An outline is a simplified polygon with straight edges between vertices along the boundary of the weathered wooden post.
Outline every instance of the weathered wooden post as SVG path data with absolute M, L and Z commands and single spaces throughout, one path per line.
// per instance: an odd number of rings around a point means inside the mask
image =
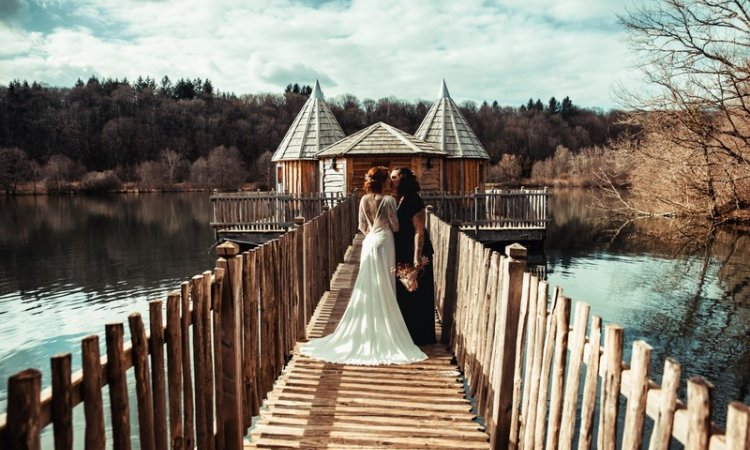
M 190 309 L 190 282 L 184 281 L 180 287 L 181 330 L 182 350 L 183 399 L 183 407 L 184 448 L 194 449 L 196 445 L 195 436 L 195 422 L 191 357 L 190 334 L 190 328 L 193 321 L 193 315 Z
M 461 220 L 453 220 L 450 227 L 446 257 L 446 269 L 444 287 L 444 295 L 442 317 L 441 343 L 451 345 L 451 339 L 453 335 L 454 319 L 456 300 L 458 294 L 457 290 L 459 248 L 458 232 L 461 224 Z
M 618 408 L 621 384 L 622 364 L 622 348 L 624 336 L 624 330 L 620 325 L 611 324 L 606 326 L 605 337 L 605 348 L 604 357 L 605 365 L 602 380 L 600 415 L 598 437 L 598 448 L 605 450 L 615 450 L 616 446 Z
M 184 438 L 182 408 L 183 375 L 182 370 L 182 344 L 180 311 L 181 303 L 180 293 L 176 291 L 169 293 L 167 300 L 167 326 L 166 330 L 168 391 L 169 405 L 169 448 L 174 449 L 184 448 Z
M 85 430 L 84 449 L 93 450 L 103 449 L 105 445 L 105 428 L 102 393 L 103 380 L 100 360 L 99 339 L 98 335 L 90 335 L 83 339 L 81 349 L 83 374 L 82 391 L 85 419 Z
M 732 449 L 745 450 L 750 448 L 750 408 L 739 401 L 733 401 L 728 408 L 726 434 L 726 440 L 727 448 Z
M 165 366 L 164 339 L 164 331 L 162 307 L 163 303 L 161 300 L 154 300 L 149 302 L 149 326 L 150 330 L 149 349 L 151 357 L 151 380 L 153 400 L 154 434 L 154 445 L 157 450 L 167 450 L 167 412 Z
M 325 204 L 322 209 L 323 211 L 320 218 L 321 222 L 320 224 L 321 228 L 321 238 L 318 244 L 320 248 L 322 256 L 322 281 L 323 291 L 330 290 L 330 285 L 329 258 L 330 253 L 329 216 L 328 212 L 330 208 Z
M 701 377 L 697 376 L 688 379 L 687 390 L 688 431 L 687 436 L 686 450 L 704 450 L 710 448 L 708 447 L 711 431 L 711 401 L 713 384 Z
M 51 360 L 52 394 L 52 412 L 54 431 L 55 450 L 65 450 L 73 448 L 72 405 L 71 374 L 71 353 L 55 355 Z
M 305 229 L 303 225 L 305 221 L 304 217 L 295 217 L 294 222 L 297 230 L 295 248 L 296 254 L 294 259 L 296 266 L 295 271 L 297 275 L 296 288 L 295 314 L 297 315 L 297 326 L 296 335 L 298 339 L 302 337 L 307 338 L 306 331 L 306 319 L 307 315 L 305 294 L 307 290 L 305 286 L 306 280 L 305 276 L 307 268 L 305 264 L 304 247 L 305 239 L 304 235 Z
M 509 443 L 513 398 L 513 390 L 516 353 L 516 344 L 518 332 L 518 321 L 520 312 L 524 273 L 526 266 L 527 249 L 519 244 L 513 244 L 506 247 L 505 277 L 503 277 L 502 294 L 500 298 L 499 324 L 495 351 L 499 353 L 493 404 L 492 422 L 494 429 L 490 431 L 491 443 L 490 448 L 504 450 L 509 448 Z
M 252 417 L 258 414 L 260 405 L 258 383 L 259 351 L 259 310 L 259 280 L 257 266 L 257 249 L 243 253 L 243 349 L 243 375 L 245 387 L 245 402 L 244 425 L 246 430 L 251 424 Z
M 217 266 L 224 269 L 222 296 L 220 307 L 221 323 L 221 337 L 217 336 L 221 341 L 221 354 L 215 356 L 221 359 L 222 379 L 215 382 L 222 385 L 221 394 L 223 398 L 221 411 L 217 411 L 217 419 L 223 423 L 223 448 L 230 450 L 241 450 L 243 445 L 244 423 L 242 403 L 242 316 L 242 258 L 239 254 L 239 245 L 230 242 L 226 242 L 217 247 L 219 258 Z
M 26 369 L 10 377 L 8 381 L 7 426 L 5 441 L 3 447 L 12 450 L 40 450 L 41 412 L 40 401 L 41 379 L 41 372 L 35 369 Z
M 107 376 L 110 397 L 113 450 L 131 450 L 130 427 L 129 400 L 127 388 L 126 371 L 126 364 L 123 346 L 123 338 L 124 332 L 122 323 L 110 323 L 105 325 L 105 334 L 107 349 Z
M 143 322 L 140 313 L 133 313 L 129 315 L 129 322 L 131 334 L 132 348 L 132 356 L 136 382 L 135 386 L 137 406 L 138 427 L 141 449 L 144 450 L 155 450 L 154 424 L 154 409 L 151 384 L 149 377 L 149 358 L 148 343 Z

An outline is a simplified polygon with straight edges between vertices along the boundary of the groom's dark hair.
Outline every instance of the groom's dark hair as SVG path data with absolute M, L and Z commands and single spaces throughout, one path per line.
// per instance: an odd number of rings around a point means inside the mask
M 410 168 L 405 167 L 401 167 L 394 170 L 399 172 L 400 177 L 399 182 L 397 189 L 397 194 L 400 196 L 404 196 L 418 193 L 421 188 L 416 176 Z

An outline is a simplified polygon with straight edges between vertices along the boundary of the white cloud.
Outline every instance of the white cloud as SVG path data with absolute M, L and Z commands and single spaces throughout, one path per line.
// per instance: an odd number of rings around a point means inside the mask
M 350 92 L 362 98 L 378 98 L 391 95 L 407 99 L 433 99 L 444 76 L 455 99 L 498 100 L 503 104 L 517 105 L 530 97 L 569 96 L 579 105 L 612 107 L 611 86 L 626 73 L 626 51 L 615 23 L 616 2 L 572 0 L 513 0 L 496 7 L 481 1 L 451 2 L 383 0 L 325 4 L 315 8 L 295 2 L 253 2 L 185 0 L 146 1 L 126 0 L 90 0 L 67 4 L 71 15 L 85 23 L 40 34 L 0 28 L 0 39 L 9 34 L 12 45 L 0 50 L 0 82 L 23 78 L 66 85 L 92 74 L 131 79 L 139 75 L 210 78 L 219 89 L 240 94 L 265 91 L 280 92 L 288 82 L 311 83 L 318 76 L 328 97 Z M 612 25 L 591 26 L 590 21 Z

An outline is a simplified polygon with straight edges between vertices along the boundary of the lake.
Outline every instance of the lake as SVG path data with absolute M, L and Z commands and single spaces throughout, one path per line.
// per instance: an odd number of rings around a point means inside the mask
M 27 366 L 42 369 L 44 386 L 49 384 L 49 356 L 72 351 L 74 370 L 80 367 L 80 338 L 95 332 L 103 338 L 104 323 L 115 321 L 127 322 L 127 315 L 135 310 L 146 316 L 149 299 L 162 298 L 183 281 L 215 266 L 208 193 L 171 193 L 95 197 L 77 196 L 0 198 L 0 412 L 5 410 L 6 378 Z M 586 301 L 605 323 L 616 322 L 624 327 L 628 350 L 632 340 L 643 339 L 653 345 L 652 377 L 659 381 L 663 359 L 670 355 L 683 364 L 683 377 L 702 375 L 715 383 L 714 404 L 725 405 L 733 399 L 750 403 L 750 234 L 726 229 L 706 239 L 683 238 L 684 230 L 669 221 L 640 221 L 625 226 L 608 220 L 603 212 L 590 207 L 594 194 L 579 188 L 554 192 L 550 205 L 553 219 L 543 249 L 535 249 L 535 259 L 543 261 L 551 286 L 561 285 L 564 293 L 575 301 Z M 715 420 L 723 423 L 725 410 L 715 412 Z M 134 402 L 130 412 L 135 423 Z M 78 421 L 83 413 L 77 408 Z

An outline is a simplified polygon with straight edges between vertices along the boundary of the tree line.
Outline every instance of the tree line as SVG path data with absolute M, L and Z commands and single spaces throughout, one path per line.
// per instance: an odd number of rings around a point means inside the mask
M 269 185 L 270 157 L 312 91 L 309 85 L 289 84 L 283 93 L 237 95 L 219 91 L 209 79 L 180 79 L 139 77 L 136 81 L 91 77 L 87 81 L 79 80 L 71 88 L 51 87 L 39 83 L 15 80 L 0 89 L 0 148 L 5 149 L 0 157 L 4 169 L 0 179 L 6 191 L 13 190 L 18 182 L 42 179 L 50 190 L 64 190 L 73 182 L 82 182 L 92 190 L 117 188 L 122 182 L 135 182 L 141 186 L 162 188 L 186 181 L 197 186 L 233 188 L 246 181 Z M 605 145 L 624 131 L 618 123 L 619 113 L 578 107 L 567 96 L 560 102 L 553 97 L 543 104 L 539 98 L 517 107 L 500 106 L 498 102 L 464 102 L 459 107 L 496 164 L 506 154 L 515 156 L 523 176 L 530 176 L 534 162 L 551 157 L 560 144 L 574 153 L 586 148 Z M 392 97 L 360 100 L 349 94 L 329 99 L 329 105 L 347 135 L 378 121 L 382 121 L 414 134 L 433 101 L 406 101 Z M 212 175 L 227 163 L 235 169 L 233 174 Z M 17 169 L 8 175 L 10 166 Z

